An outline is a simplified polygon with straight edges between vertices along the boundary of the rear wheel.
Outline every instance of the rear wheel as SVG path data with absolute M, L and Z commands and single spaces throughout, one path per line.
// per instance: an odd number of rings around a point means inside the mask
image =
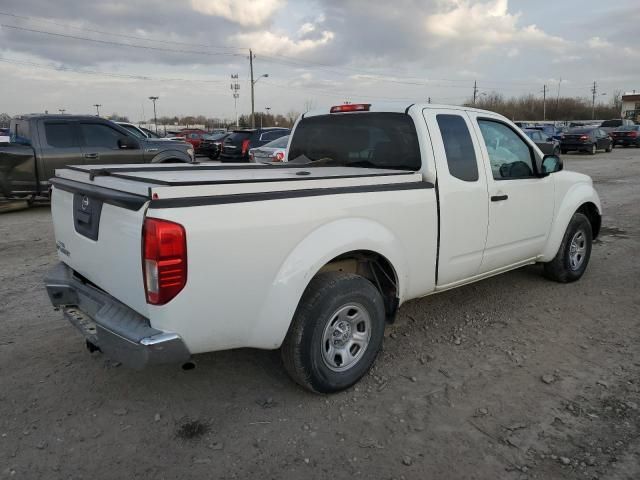
M 613 149 L 613 142 L 611 142 L 608 147 L 607 147 L 605 151 L 608 153 L 610 153 Z
M 340 272 L 325 272 L 314 277 L 303 295 L 281 349 L 284 366 L 291 377 L 298 383 L 309 390 L 320 393 L 330 393 L 346 389 L 356 383 L 372 366 L 382 345 L 385 323 L 384 303 L 381 295 L 371 282 L 361 276 Z
M 588 152 L 589 154 L 594 155 L 596 154 L 597 150 L 597 145 L 595 144 L 593 144 Z
M 575 213 L 570 221 L 559 249 L 554 259 L 549 262 L 544 264 L 544 272 L 546 277 L 552 280 L 562 283 L 566 283 L 575 281 L 581 278 L 587 267 L 590 257 L 592 245 L 592 227 L 587 217 L 580 213 Z
M 564 155 L 565 154 L 567 154 L 568 150 L 566 149 L 561 149 L 561 153 Z

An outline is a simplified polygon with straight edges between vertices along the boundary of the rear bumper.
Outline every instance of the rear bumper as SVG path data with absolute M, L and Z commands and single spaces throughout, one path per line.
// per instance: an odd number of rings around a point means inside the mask
M 619 145 L 640 145 L 640 139 L 630 138 L 614 138 L 613 140 L 614 144 Z
M 561 149 L 566 150 L 588 150 L 592 147 L 593 143 L 589 142 L 587 143 L 562 143 L 561 145 Z
M 97 347 L 109 357 L 135 369 L 142 369 L 147 366 L 161 364 L 178 364 L 186 362 L 192 356 L 180 336 L 175 333 L 158 330 L 151 327 L 147 319 L 109 295 L 89 284 L 83 282 L 73 275 L 73 270 L 63 263 L 59 263 L 49 271 L 45 279 L 45 285 L 52 304 L 62 310 L 64 317 L 78 329 L 91 344 Z

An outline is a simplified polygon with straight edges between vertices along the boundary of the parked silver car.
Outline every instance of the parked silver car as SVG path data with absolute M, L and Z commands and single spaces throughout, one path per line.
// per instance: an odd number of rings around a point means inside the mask
M 289 139 L 289 135 L 286 135 L 264 145 L 256 148 L 250 149 L 249 154 L 250 162 L 255 163 L 262 163 L 283 162 L 287 161 L 286 156 L 286 151 Z

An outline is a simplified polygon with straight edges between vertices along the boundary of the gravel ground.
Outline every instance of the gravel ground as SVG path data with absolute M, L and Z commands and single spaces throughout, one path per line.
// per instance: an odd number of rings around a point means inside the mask
M 240 350 L 198 356 L 198 368 L 187 372 L 168 366 L 135 373 L 85 349 L 79 334 L 51 308 L 41 284 L 44 273 L 56 260 L 49 210 L 46 206 L 0 216 L 0 478 L 48 479 L 113 478 L 183 479 L 188 478 L 250 478 L 495 479 L 499 478 L 640 479 L 640 241 L 640 149 L 618 149 L 610 154 L 565 156 L 565 167 L 591 174 L 604 203 L 605 215 L 601 238 L 595 243 L 589 268 L 580 282 L 564 286 L 544 280 L 537 265 L 404 305 L 395 324 L 387 329 L 384 350 L 370 374 L 357 387 L 333 396 L 313 396 L 294 385 L 283 372 L 277 352 Z

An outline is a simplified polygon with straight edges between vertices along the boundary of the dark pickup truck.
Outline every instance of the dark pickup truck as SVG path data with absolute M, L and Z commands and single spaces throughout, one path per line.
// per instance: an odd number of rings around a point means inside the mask
M 49 188 L 49 179 L 55 176 L 55 169 L 68 165 L 162 163 L 194 162 L 193 147 L 185 142 L 139 138 L 113 122 L 98 117 L 63 115 L 25 115 L 12 118 L 10 126 L 11 143 L 0 143 L 0 197 L 11 198 L 22 198 L 48 196 Z

